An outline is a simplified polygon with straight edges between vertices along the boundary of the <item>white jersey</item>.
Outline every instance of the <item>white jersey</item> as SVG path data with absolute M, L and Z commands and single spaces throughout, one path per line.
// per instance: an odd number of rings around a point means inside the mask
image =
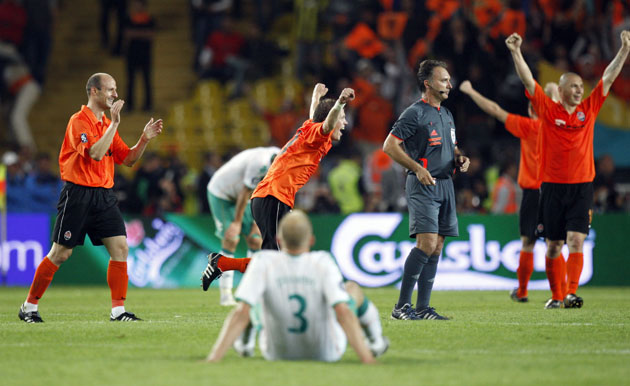
M 257 185 L 265 176 L 270 165 L 272 156 L 281 150 L 277 147 L 257 147 L 240 152 L 232 158 L 215 172 L 208 184 L 207 189 L 211 194 L 221 199 L 236 202 L 239 193 L 246 187 L 253 190 Z
M 333 308 L 336 304 L 349 301 L 350 297 L 345 288 L 341 273 L 329 252 L 319 251 L 308 252 L 294 257 L 282 251 L 264 250 L 254 254 L 235 294 L 236 298 L 253 306 L 260 304 L 262 328 L 259 340 L 260 349 L 266 359 L 338 361 L 346 350 L 347 339 L 336 318 L 336 314 Z

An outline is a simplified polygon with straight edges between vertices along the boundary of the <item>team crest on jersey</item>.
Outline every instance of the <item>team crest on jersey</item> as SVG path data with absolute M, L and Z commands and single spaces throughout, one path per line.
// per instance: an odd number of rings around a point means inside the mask
M 451 130 L 451 135 L 452 143 L 455 144 L 456 144 L 456 140 L 455 129 L 453 128 L 449 129 Z
M 584 122 L 585 120 L 585 116 L 584 112 L 580 111 L 577 113 L 577 117 L 579 121 Z
M 83 143 L 87 143 L 88 142 L 87 135 L 84 133 L 82 133 L 80 137 L 81 138 L 81 142 Z
M 71 232 L 70 231 L 66 231 L 64 234 L 64 238 L 65 240 L 69 240 L 72 236 Z

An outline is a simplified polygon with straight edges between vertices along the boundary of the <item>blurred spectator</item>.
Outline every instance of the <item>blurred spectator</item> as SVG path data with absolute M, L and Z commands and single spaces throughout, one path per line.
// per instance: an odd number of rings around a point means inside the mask
M 57 14 L 58 0 L 21 0 L 26 12 L 27 18 L 22 49 L 24 59 L 29 68 L 31 73 L 40 86 L 44 84 L 46 76 L 49 55 L 52 47 L 52 40 L 53 28 Z
M 190 0 L 191 14 L 191 20 L 192 36 L 195 47 L 193 62 L 195 71 L 199 72 L 199 58 L 207 38 L 220 24 L 223 19 L 232 6 L 233 0 Z
M 230 80 L 234 80 L 236 84 L 236 95 L 240 94 L 240 90 L 243 82 L 247 65 L 246 61 L 241 57 L 245 44 L 245 38 L 239 31 L 234 20 L 230 17 L 225 17 L 222 22 L 220 27 L 214 31 L 208 36 L 204 47 L 199 58 L 202 78 L 212 77 L 218 79 L 224 83 Z
M 321 176 L 320 170 L 318 170 L 300 190 L 296 195 L 295 208 L 301 209 L 310 213 L 323 214 L 332 214 L 339 213 L 340 210 L 335 199 L 332 195 L 329 186 Z
M 343 159 L 339 160 L 336 166 L 332 168 L 328 174 L 328 181 L 332 195 L 340 208 L 342 214 L 346 214 L 363 211 L 364 206 L 364 199 L 363 194 L 365 190 L 363 186 L 361 166 L 361 155 L 356 152 L 348 159 Z
M 15 48 L 19 47 L 22 43 L 27 20 L 27 16 L 26 11 L 19 1 L 15 0 L 0 0 L 0 41 L 1 41 L 14 46 Z
M 37 100 L 40 94 L 40 87 L 31 75 L 27 67 L 15 48 L 11 45 L 0 42 L 0 99 L 3 105 L 7 108 L 8 124 L 18 145 L 22 147 L 37 148 L 33 138 L 28 120 L 28 116 L 33 105 Z
M 131 0 L 129 16 L 126 19 L 124 29 L 124 36 L 126 43 L 127 82 L 127 95 L 126 104 L 129 111 L 133 110 L 135 102 L 134 98 L 135 82 L 135 76 L 138 71 L 142 73 L 145 88 L 144 93 L 144 103 L 143 110 L 150 112 L 153 108 L 152 73 L 152 50 L 155 27 L 155 22 L 153 18 L 149 13 L 147 7 L 147 0 Z
M 214 174 L 222 164 L 221 157 L 216 153 L 212 152 L 208 152 L 203 154 L 203 163 L 201 172 L 197 178 L 196 187 L 197 197 L 200 204 L 200 213 L 210 213 L 210 209 L 207 196 L 207 187 L 210 180 Z
M 134 211 L 131 206 L 132 202 L 131 198 L 132 188 L 132 182 L 125 174 L 120 166 L 115 164 L 114 185 L 112 189 L 118 201 L 118 205 L 121 212 L 126 213 L 133 213 Z
M 50 155 L 47 153 L 38 153 L 35 158 L 35 169 L 27 175 L 26 183 L 32 202 L 30 206 L 32 212 L 56 214 L 57 210 L 57 200 L 62 187 L 62 182 L 57 174 L 52 172 L 52 164 Z
M 120 55 L 122 51 L 123 34 L 124 22 L 127 15 L 127 0 L 101 0 L 101 16 L 100 20 L 101 34 L 101 44 L 104 49 L 110 49 L 112 54 L 116 56 Z M 116 23 L 113 45 L 110 48 L 110 19 L 112 11 L 115 13 Z
M 27 186 L 27 175 L 21 167 L 18 156 L 14 151 L 6 151 L 2 157 L 2 163 L 6 165 L 6 199 L 8 212 L 17 213 L 30 212 L 30 208 L 33 201 Z
M 319 21 L 319 15 L 323 8 L 328 5 L 328 1 L 308 0 L 294 0 L 294 36 L 296 40 L 296 77 L 303 78 L 306 74 L 317 75 L 320 71 L 320 52 L 318 31 Z
M 491 213 L 496 214 L 512 214 L 517 213 L 521 199 L 520 198 L 522 192 L 516 181 L 518 173 L 518 168 L 516 163 L 511 161 L 506 161 L 501 168 L 500 175 L 495 184 L 492 191 L 492 202 Z
M 623 209 L 623 201 L 624 197 L 617 191 L 616 184 L 616 177 L 614 160 L 608 153 L 600 157 L 597 162 L 597 167 L 596 176 L 593 182 L 594 196 L 593 209 L 595 213 L 617 212 Z
M 140 168 L 136 173 L 132 184 L 132 188 L 130 194 L 130 199 L 129 210 L 133 213 L 140 213 L 144 215 L 152 215 L 156 213 L 158 204 L 161 194 L 160 181 L 164 173 L 160 158 L 157 154 L 151 153 L 147 153 L 144 157 Z

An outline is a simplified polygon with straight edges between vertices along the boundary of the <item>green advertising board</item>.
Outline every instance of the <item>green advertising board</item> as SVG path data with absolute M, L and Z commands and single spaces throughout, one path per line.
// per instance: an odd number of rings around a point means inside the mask
M 214 234 L 214 223 L 210 216 L 187 216 L 170 214 L 163 217 L 149 218 L 127 218 L 128 240 L 130 246 L 129 263 L 130 284 L 139 287 L 167 288 L 199 286 L 201 273 L 207 264 L 206 255 L 211 251 L 220 251 L 220 241 Z M 315 249 L 329 250 L 333 253 L 345 277 L 366 286 L 398 285 L 407 253 L 414 245 L 414 240 L 408 237 L 408 216 L 400 213 L 358 213 L 346 216 L 311 215 L 316 237 Z M 520 247 L 517 216 L 461 215 L 459 219 L 460 237 L 446 239 L 435 285 L 435 289 L 510 289 L 516 286 L 516 271 Z M 630 285 L 630 264 L 626 263 L 626 244 L 623 229 L 630 229 L 630 215 L 602 215 L 593 217 L 593 225 L 584 247 L 584 267 L 580 281 L 582 285 L 608 285 L 623 286 Z M 88 239 L 85 246 L 76 248 L 71 258 L 56 274 L 55 283 L 74 284 L 95 284 L 104 283 L 109 258 L 104 247 L 93 247 Z M 544 268 L 545 244 L 540 240 L 535 247 L 535 262 L 530 289 L 548 289 Z M 246 250 L 242 242 L 237 251 L 237 257 L 245 256 Z

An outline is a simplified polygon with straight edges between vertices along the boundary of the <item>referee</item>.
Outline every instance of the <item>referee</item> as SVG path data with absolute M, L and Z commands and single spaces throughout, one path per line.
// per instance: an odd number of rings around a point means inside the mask
M 43 321 L 38 311 L 38 303 L 52 280 L 60 265 L 70 257 L 75 246 L 82 245 L 87 233 L 94 245 L 105 245 L 110 255 L 107 277 L 112 301 L 111 321 L 132 321 L 141 320 L 132 313 L 125 311 L 124 304 L 128 285 L 127 262 L 128 250 L 125 225 L 117 205 L 117 200 L 111 189 L 114 184 L 114 163 L 132 166 L 142 155 L 149 141 L 162 132 L 162 120 L 151 120 L 146 124 L 137 144 L 130 149 L 123 141 L 117 132 L 120 121 L 120 112 L 124 104 L 124 100 L 118 100 L 116 83 L 113 77 L 104 73 L 96 73 L 89 78 L 86 87 L 89 102 L 69 119 L 59 158 L 60 177 L 65 181 L 57 206 L 58 212 L 52 236 L 53 247 L 37 268 L 27 299 L 22 305 L 18 317 L 26 323 L 39 323 Z M 111 115 L 111 120 L 104 114 L 108 109 Z
M 406 184 L 406 196 L 409 209 L 409 236 L 416 239 L 416 245 L 410 252 L 405 262 L 399 299 L 392 312 L 392 318 L 402 320 L 445 320 L 449 318 L 439 315 L 429 303 L 437 268 L 445 237 L 459 235 L 456 213 L 455 197 L 452 176 L 456 168 L 463 172 L 467 171 L 470 162 L 457 147 L 456 134 L 453 116 L 441 103 L 448 98 L 451 89 L 450 76 L 443 61 L 427 60 L 420 63 L 417 75 L 418 84 L 423 98 L 409 106 L 396 121 L 383 146 L 383 150 L 396 162 L 408 169 Z M 417 282 L 418 288 L 417 304 L 415 310 L 411 303 L 412 292 Z

